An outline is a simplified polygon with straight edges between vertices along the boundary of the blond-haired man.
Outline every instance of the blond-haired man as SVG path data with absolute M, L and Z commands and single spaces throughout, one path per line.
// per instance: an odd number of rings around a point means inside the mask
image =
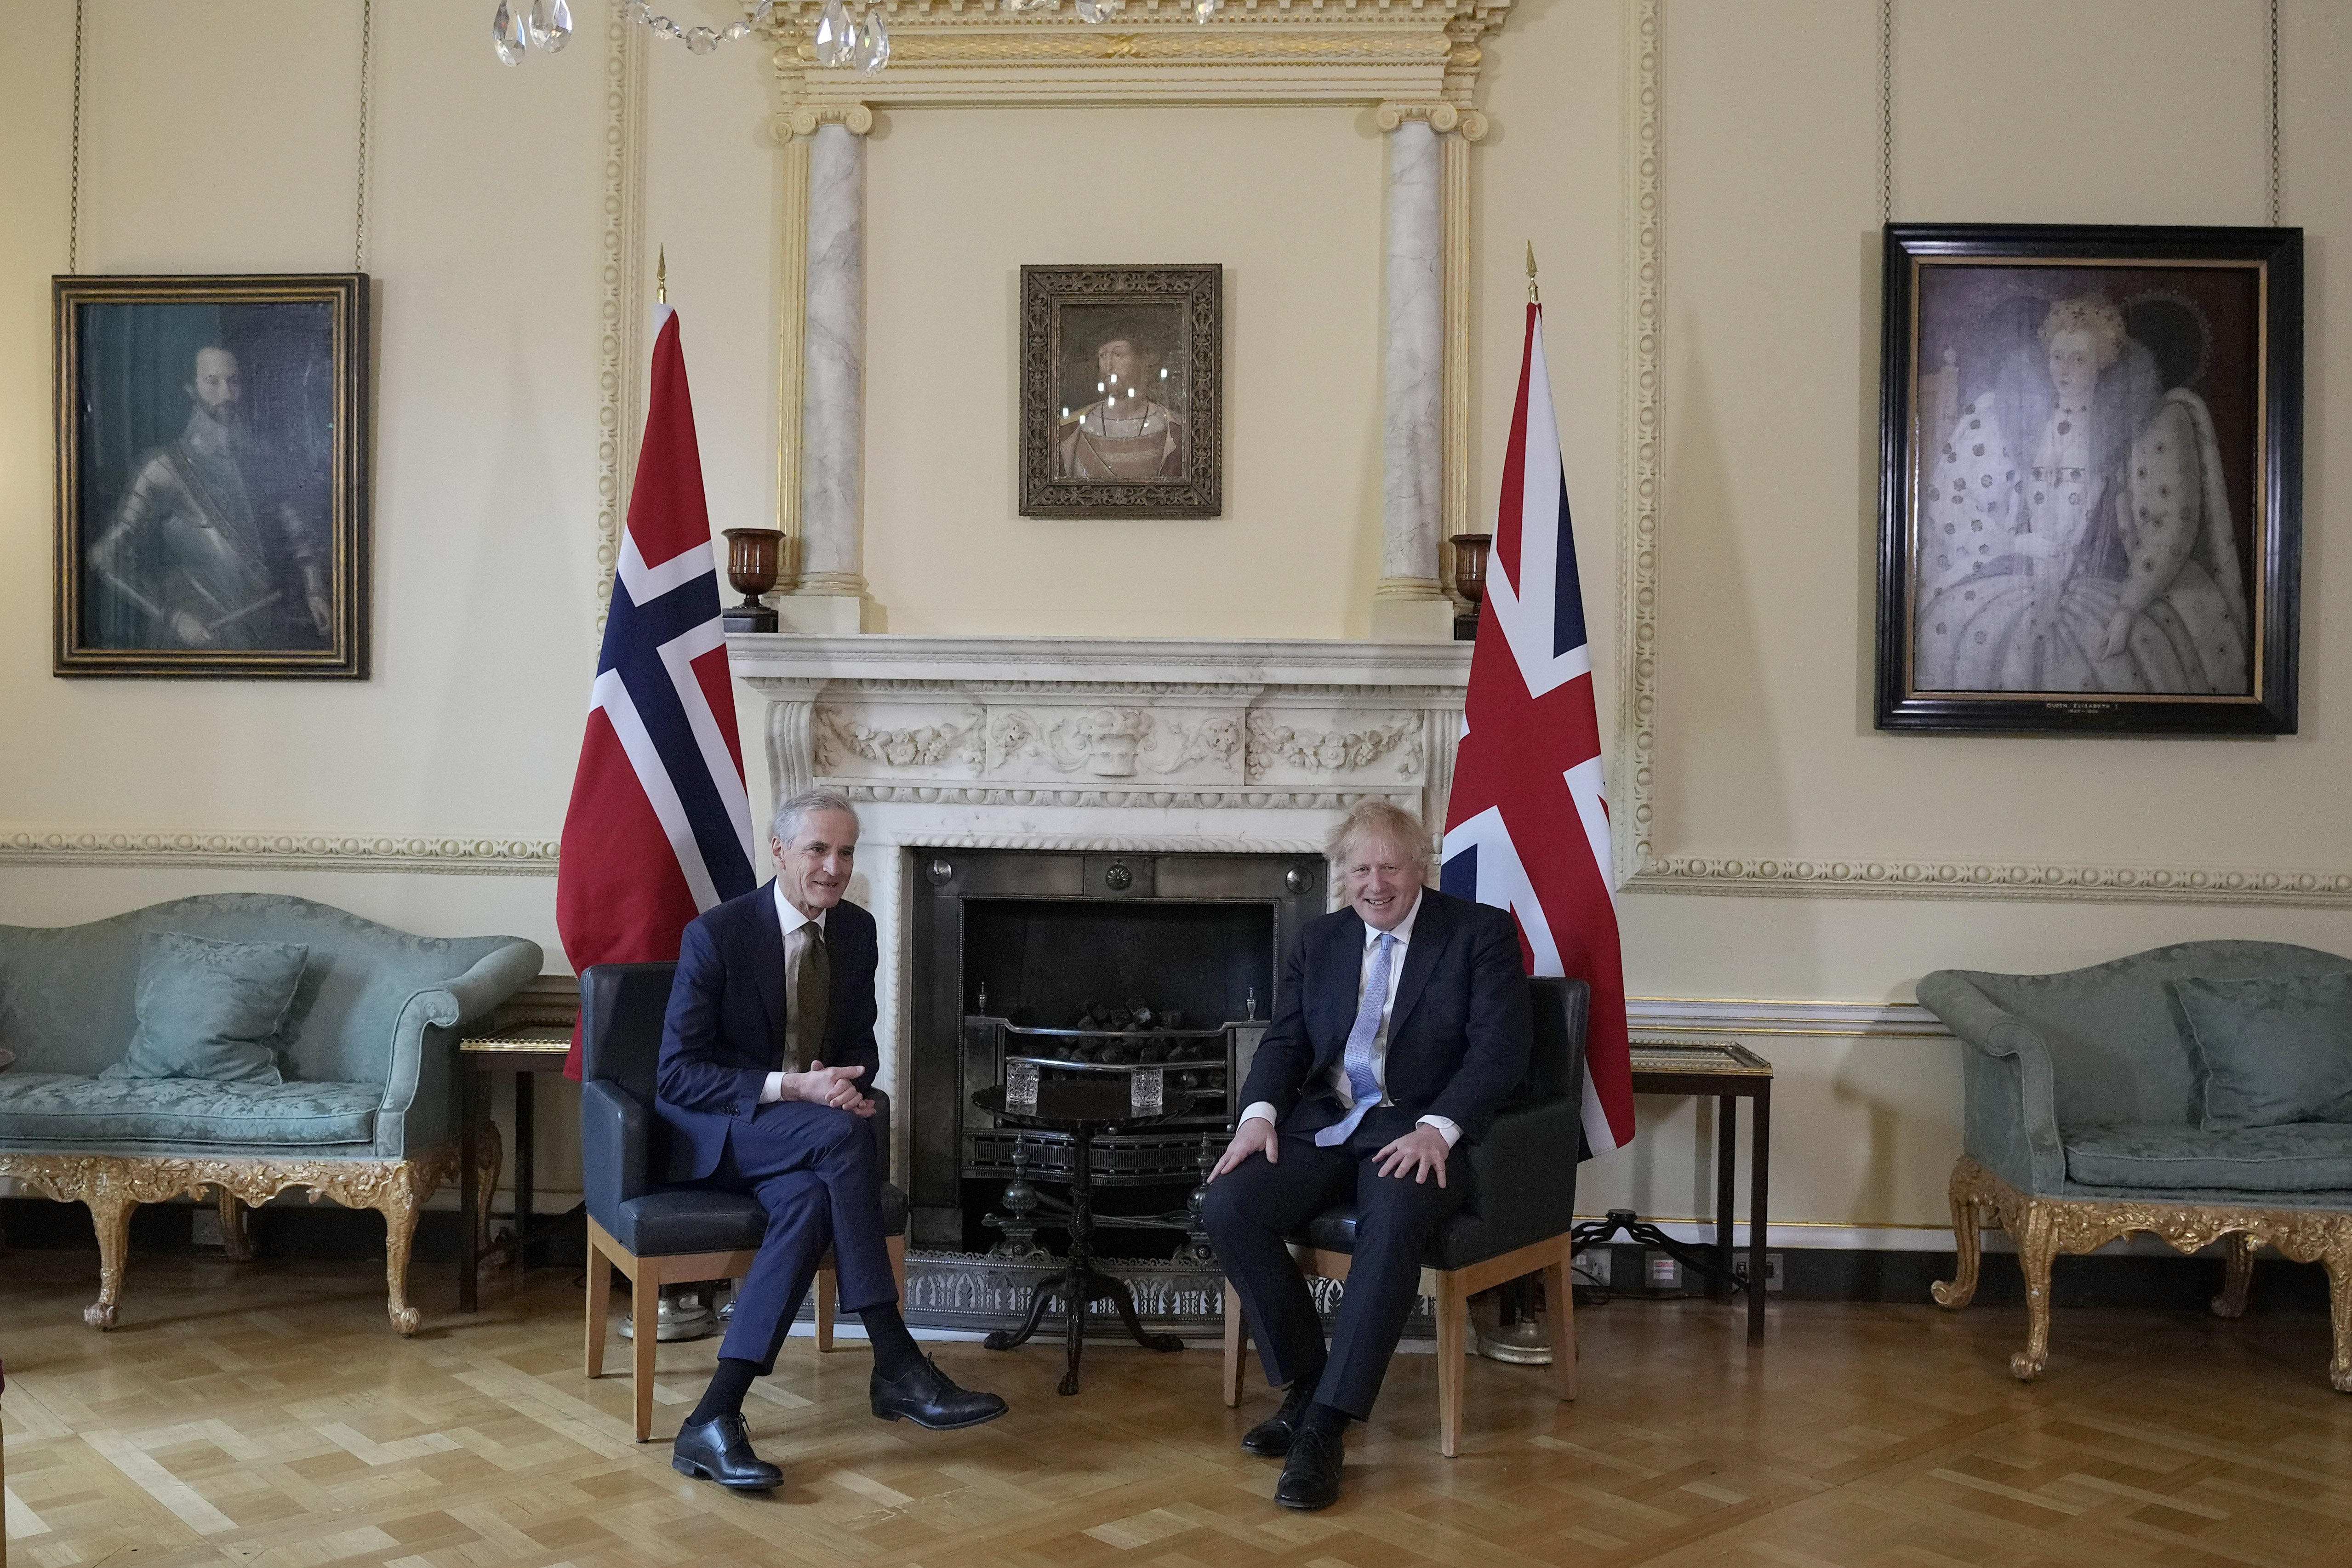
M 1413 1301 L 1425 1244 L 1466 1197 L 1470 1171 L 1463 1142 L 1480 1138 L 1527 1071 L 1531 1008 L 1516 923 L 1507 913 L 1425 887 L 1427 836 L 1411 815 L 1382 800 L 1355 806 L 1327 847 L 1340 877 L 1347 906 L 1307 924 L 1290 957 L 1269 1026 L 1239 1098 L 1245 1106 L 1232 1143 L 1213 1169 L 1203 1215 L 1218 1256 L 1241 1299 L 1270 1383 L 1288 1388 L 1279 1410 L 1242 1439 L 1247 1451 L 1286 1458 L 1275 1500 L 1289 1508 L 1321 1509 L 1338 1499 L 1347 1422 L 1367 1417 Z M 1310 1293 L 1284 1242 L 1314 1215 L 1342 1202 L 1358 1207 L 1354 1249 L 1336 1333 L 1328 1350 Z

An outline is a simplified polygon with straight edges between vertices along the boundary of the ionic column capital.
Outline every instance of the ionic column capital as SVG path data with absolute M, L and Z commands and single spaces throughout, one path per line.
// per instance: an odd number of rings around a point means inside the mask
M 1435 133 L 1458 132 L 1464 141 L 1475 142 L 1484 138 L 1488 129 L 1487 118 L 1480 111 L 1442 100 L 1391 100 L 1381 104 L 1375 113 L 1376 123 L 1382 131 L 1392 131 L 1407 121 L 1426 122 Z
M 858 101 L 802 104 L 776 119 L 772 129 L 777 141 L 788 141 L 794 136 L 814 136 L 823 124 L 839 124 L 854 135 L 868 134 L 875 121 L 871 106 Z

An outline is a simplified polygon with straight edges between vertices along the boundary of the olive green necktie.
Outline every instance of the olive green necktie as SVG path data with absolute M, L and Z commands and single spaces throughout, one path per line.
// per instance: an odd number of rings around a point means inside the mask
M 793 988 L 793 1034 L 799 1062 L 788 1063 L 787 1071 L 801 1071 L 804 1062 L 822 1058 L 829 1002 L 829 961 L 821 925 L 812 921 L 802 927 L 806 936 L 798 962 Z

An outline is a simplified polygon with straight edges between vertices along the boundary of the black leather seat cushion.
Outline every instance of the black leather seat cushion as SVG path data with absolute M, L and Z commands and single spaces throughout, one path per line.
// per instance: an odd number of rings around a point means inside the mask
M 1446 1219 L 1423 1254 L 1422 1267 L 1439 1270 L 1456 1270 L 1513 1249 L 1500 1244 L 1485 1217 L 1461 1209 Z M 1353 1255 L 1359 1215 L 1357 1206 L 1346 1203 L 1320 1212 L 1310 1220 L 1304 1234 L 1291 1238 L 1318 1249 Z
M 681 1186 L 663 1189 L 619 1203 L 614 1238 L 634 1256 L 640 1257 L 755 1249 L 761 1242 L 767 1225 L 766 1212 L 754 1197 L 714 1189 Z M 908 1215 L 908 1199 L 900 1189 L 886 1182 L 880 1190 L 886 1236 L 905 1235 Z

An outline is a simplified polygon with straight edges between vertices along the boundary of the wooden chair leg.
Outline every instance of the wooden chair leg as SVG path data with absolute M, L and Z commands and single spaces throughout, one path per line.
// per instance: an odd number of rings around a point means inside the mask
M 1228 1281 L 1223 1286 L 1223 1393 L 1224 1406 L 1234 1407 L 1239 1404 L 1244 1374 L 1243 1370 L 1247 1344 L 1247 1335 L 1241 1301 L 1232 1283 Z
M 836 1299 L 836 1280 L 834 1268 L 829 1259 L 820 1266 L 814 1281 L 815 1348 L 820 1354 L 833 1352 Z
M 1578 1348 L 1575 1331 L 1570 1247 L 1564 1237 L 1552 1259 L 1544 1266 L 1542 1285 L 1545 1303 L 1543 1326 L 1553 1353 L 1549 1375 L 1559 1399 L 1567 1403 L 1577 1398 Z
M 655 1361 L 659 1322 L 660 1270 L 651 1259 L 639 1259 L 632 1287 L 632 1369 L 634 1380 L 635 1440 L 642 1444 L 651 1439 Z
M 585 1285 L 584 1328 L 584 1358 L 585 1376 L 592 1380 L 603 1377 L 608 1333 L 609 1299 L 612 1286 L 613 1265 L 592 1236 L 589 1241 Z
M 896 1285 L 897 1291 L 903 1314 L 907 1296 L 907 1237 L 903 1234 L 885 1239 Z
M 1462 1402 L 1467 1347 L 1467 1295 L 1459 1287 L 1456 1274 L 1444 1271 L 1437 1276 L 1439 1287 L 1436 1299 L 1437 1363 L 1440 1443 L 1442 1455 L 1450 1458 L 1455 1457 L 1459 1448 Z

